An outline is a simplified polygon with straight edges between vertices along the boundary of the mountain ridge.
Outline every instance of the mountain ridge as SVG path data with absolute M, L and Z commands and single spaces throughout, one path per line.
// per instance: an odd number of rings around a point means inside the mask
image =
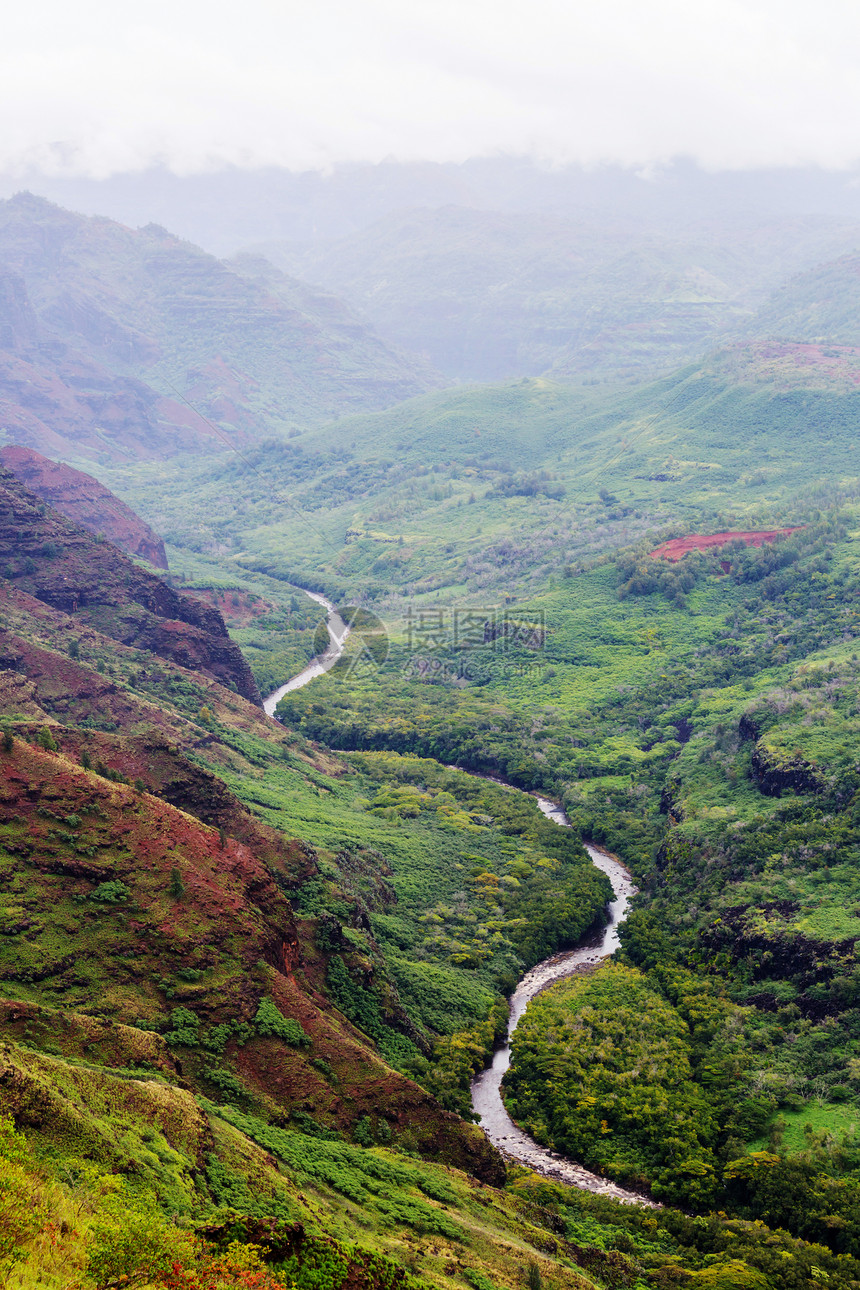
M 217 439 L 240 442 L 358 408 L 383 406 L 441 383 L 431 371 L 382 342 L 338 300 L 279 274 L 276 292 L 261 279 L 240 275 L 213 257 L 154 225 L 135 231 L 103 218 L 77 216 L 26 193 L 0 204 L 0 336 L 9 342 L 0 352 L 0 424 L 6 422 L 6 436 L 50 455 L 128 457 L 168 456 L 185 449 L 199 450 Z
M 49 459 L 18 444 L 0 449 L 0 463 L 44 501 L 89 532 L 102 535 L 129 554 L 144 559 L 156 568 L 168 571 L 167 559 L 162 539 L 124 503 L 90 475 Z

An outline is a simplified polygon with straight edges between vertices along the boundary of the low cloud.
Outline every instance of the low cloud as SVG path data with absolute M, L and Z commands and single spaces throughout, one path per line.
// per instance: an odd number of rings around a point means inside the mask
M 182 174 L 229 165 L 317 168 L 343 161 L 415 160 L 456 161 L 492 152 L 528 153 L 552 162 L 615 163 L 646 167 L 684 154 L 711 168 L 806 164 L 845 168 L 860 159 L 860 78 L 855 74 L 860 14 L 840 0 L 809 4 L 748 0 L 604 0 L 600 5 L 572 0 L 426 1 L 410 6 L 388 0 L 298 2 L 150 3 L 138 10 L 99 1 L 70 6 L 38 1 L 6 22 L 0 62 L 0 170 L 100 177 L 161 163 Z

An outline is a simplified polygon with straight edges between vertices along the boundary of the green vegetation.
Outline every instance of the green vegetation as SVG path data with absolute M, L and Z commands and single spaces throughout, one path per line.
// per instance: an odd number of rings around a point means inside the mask
M 146 516 L 167 531 L 179 582 L 222 611 L 265 690 L 300 668 L 324 640 L 321 614 L 299 588 L 326 591 L 354 626 L 344 657 L 329 674 L 285 698 L 271 723 L 227 685 L 123 637 L 123 603 L 68 617 L 23 595 L 67 558 L 34 538 L 31 570 L 5 581 L 0 774 L 0 1027 L 5 1075 L 0 1100 L 28 1140 L 7 1132 L 8 1267 L 46 1268 L 44 1207 L 67 1216 L 58 1243 L 85 1290 L 126 1277 L 161 1287 L 405 1287 L 421 1282 L 492 1287 L 620 1286 L 847 1287 L 860 1281 L 860 891 L 858 565 L 853 387 L 784 388 L 749 356 L 719 358 L 648 388 L 603 399 L 536 381 L 448 393 L 250 449 L 246 458 L 184 463 L 153 500 L 155 472 L 140 466 L 114 472 Z M 584 854 L 582 838 L 604 843 L 628 862 L 640 889 L 617 962 L 544 993 L 518 1029 L 506 1092 L 512 1114 L 542 1141 L 664 1201 L 663 1211 L 619 1207 L 504 1168 L 470 1121 L 469 1085 L 505 1029 L 506 997 L 525 969 L 601 921 L 609 887 Z M 795 535 L 755 551 L 739 544 L 669 566 L 650 557 L 657 540 L 690 531 L 796 527 Z M 560 830 L 521 789 L 541 789 L 562 801 L 574 828 Z
M 618 1072 L 651 1062 L 654 1073 L 628 1105 L 609 1079 L 594 1086 L 594 1104 L 575 1117 L 563 1107 L 587 1068 L 571 1060 L 552 1093 L 546 1075 L 559 1025 L 540 1022 L 530 1058 L 517 1056 L 511 1079 L 512 1107 L 539 1135 L 623 1180 L 650 1184 L 657 1194 L 688 1206 L 717 1205 L 853 1251 L 854 1173 L 851 1118 L 838 1118 L 855 1097 L 852 943 L 858 932 L 853 807 L 858 670 L 852 656 L 858 572 L 852 544 L 857 512 L 848 497 L 840 510 L 823 512 L 807 503 L 766 522 L 803 523 L 796 536 L 760 550 L 736 547 L 671 568 L 649 565 L 642 547 L 556 583 L 507 612 L 515 631 L 465 648 L 450 636 L 432 648 L 437 667 L 422 674 L 408 668 L 415 649 L 415 617 L 400 620 L 386 664 L 362 672 L 350 651 L 330 675 L 283 701 L 280 715 L 292 729 L 336 748 L 354 750 L 353 764 L 389 783 L 361 800 L 365 813 L 405 830 L 437 810 L 438 789 L 453 791 L 428 768 L 433 758 L 562 795 L 577 832 L 610 845 L 633 865 L 644 892 L 625 932 L 626 954 L 640 972 L 653 1015 L 670 1019 L 653 1039 L 628 1027 L 627 1044 L 612 1038 L 617 997 L 592 1009 L 581 1043 L 609 1042 Z M 765 1171 L 748 1177 L 737 1164 L 763 1142 L 817 1179 L 842 1224 L 842 1236 L 766 1198 Z M 463 1113 L 468 1080 L 492 1040 L 488 1019 L 468 1026 L 465 1018 L 438 1046 L 426 1083 Z M 723 1018 L 712 1035 L 692 1025 L 679 998 L 678 972 L 724 977 L 725 987 L 708 1005 Z M 421 1015 L 396 937 L 403 934 L 400 906 L 373 922 L 406 1009 Z M 825 1109 L 815 1142 L 779 1128 L 814 1100 Z M 679 1128 L 674 1145 L 646 1111 L 670 1106 Z M 660 1044 L 674 1032 L 679 1050 L 660 1068 Z M 439 907 L 450 952 L 458 925 Z M 630 1016 L 642 1015 L 641 1001 L 628 985 Z M 719 527 L 747 527 L 750 519 L 736 514 Z M 471 818 L 499 810 L 470 801 Z M 751 1064 L 738 1056 L 737 1043 L 756 1055 Z M 519 627 L 543 623 L 539 638 Z
M 512 1071 L 506 1077 L 511 1113 L 540 1139 L 595 1168 L 638 1186 L 651 1182 L 655 1195 L 670 1202 L 712 1207 L 719 1193 L 716 1184 L 718 1142 L 745 1137 L 744 1078 L 743 1015 L 716 995 L 707 981 L 676 973 L 656 989 L 639 972 L 619 964 L 606 966 L 590 976 L 565 982 L 537 999 L 515 1033 Z

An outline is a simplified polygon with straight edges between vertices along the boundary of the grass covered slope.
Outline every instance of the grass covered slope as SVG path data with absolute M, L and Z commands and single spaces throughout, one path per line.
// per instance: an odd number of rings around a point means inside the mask
M 152 1073 L 113 1070 L 96 1064 L 43 1055 L 22 1046 L 4 1044 L 0 1054 L 10 1104 L 25 1132 L 16 1134 L 7 1118 L 0 1121 L 3 1186 L 0 1195 L 0 1267 L 9 1288 L 41 1284 L 57 1290 L 72 1278 L 84 1290 L 129 1283 L 173 1290 L 178 1287 L 266 1290 L 295 1286 L 359 1287 L 363 1290 L 407 1290 L 411 1286 L 490 1283 L 514 1287 L 530 1261 L 550 1286 L 595 1284 L 576 1270 L 582 1247 L 564 1238 L 565 1225 L 552 1212 L 483 1185 L 456 1171 L 415 1161 L 391 1149 L 357 1146 L 272 1126 L 254 1116 L 192 1096 L 173 1079 Z M 584 1261 L 611 1269 L 612 1261 L 595 1248 Z
M 144 468 L 111 473 L 108 481 L 181 551 L 316 588 L 349 603 L 369 604 L 398 615 L 406 597 L 456 604 L 496 605 L 532 596 L 556 579 L 651 534 L 657 540 L 697 532 L 783 528 L 801 522 L 809 508 L 831 503 L 856 485 L 857 390 L 848 351 L 815 363 L 805 347 L 790 347 L 776 360 L 773 347 L 756 342 L 725 350 L 654 384 L 631 391 L 575 391 L 542 379 L 428 395 L 372 417 L 349 418 L 281 443 L 267 443 L 246 458 L 185 467 L 167 487 Z

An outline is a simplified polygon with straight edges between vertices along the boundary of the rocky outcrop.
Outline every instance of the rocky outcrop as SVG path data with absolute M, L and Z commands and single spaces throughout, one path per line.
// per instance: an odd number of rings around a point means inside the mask
M 741 717 L 738 726 L 738 732 L 741 739 L 745 741 L 752 740 L 758 740 L 762 732 L 760 726 L 755 714 L 749 713 L 744 713 Z
M 824 778 L 818 767 L 802 758 L 798 753 L 789 754 L 760 742 L 753 749 L 751 764 L 752 777 L 760 792 L 769 796 L 779 796 L 788 791 L 801 794 L 822 792 L 824 785 Z
M 40 601 L 75 617 L 122 644 L 144 648 L 187 669 L 201 672 L 226 685 L 260 707 L 262 699 L 249 666 L 237 645 L 231 641 L 219 611 L 196 599 L 179 594 L 159 578 L 141 568 L 110 543 L 93 536 L 50 508 L 0 465 L 0 574 Z
M 167 570 L 168 566 L 164 545 L 160 537 L 129 507 L 92 476 L 51 460 L 28 448 L 18 445 L 12 445 L 0 450 L 0 463 L 8 469 L 34 493 L 56 510 L 92 534 L 100 534 L 129 554 L 143 558 L 155 567 Z
M 734 963 L 745 962 L 753 982 L 763 984 L 762 994 L 756 996 L 757 1006 L 779 1007 L 779 995 L 767 990 L 768 982 L 791 981 L 797 989 L 796 1003 L 805 1017 L 818 1020 L 829 1015 L 837 1015 L 844 1005 L 839 998 L 829 997 L 826 989 L 834 979 L 852 968 L 855 958 L 856 937 L 833 941 L 813 940 L 791 925 L 799 910 L 799 904 L 789 901 L 778 901 L 760 905 L 734 906 L 721 911 L 721 916 L 699 931 L 699 943 L 706 960 L 713 955 L 728 955 Z
M 679 780 L 667 780 L 662 787 L 659 805 L 660 813 L 667 815 L 670 824 L 676 824 L 682 822 L 685 818 L 683 809 L 678 800 L 681 792 L 681 786 Z

